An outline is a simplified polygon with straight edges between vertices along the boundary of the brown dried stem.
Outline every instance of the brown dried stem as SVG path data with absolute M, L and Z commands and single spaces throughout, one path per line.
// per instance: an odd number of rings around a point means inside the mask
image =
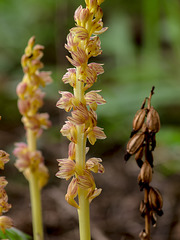
M 127 151 L 125 157 L 124 157 L 126 161 L 133 155 L 135 154 L 135 159 L 137 163 L 140 168 L 140 172 L 138 178 L 140 189 L 144 191 L 144 199 L 141 203 L 140 208 L 141 214 L 145 219 L 145 229 L 141 232 L 139 236 L 141 240 L 150 240 L 150 224 L 152 220 L 152 226 L 156 226 L 156 218 L 155 214 L 160 216 L 163 214 L 162 207 L 163 202 L 162 197 L 160 193 L 157 189 L 150 186 L 150 182 L 152 181 L 153 163 L 153 156 L 152 152 L 154 151 L 156 145 L 155 134 L 159 131 L 160 127 L 160 123 L 159 116 L 157 112 L 151 105 L 151 99 L 154 92 L 155 87 L 153 86 L 150 93 L 149 97 L 144 99 L 141 108 L 137 112 L 134 118 L 133 123 L 133 129 L 131 133 L 130 139 L 127 145 Z M 145 107 L 146 103 L 147 99 L 147 107 Z M 142 159 L 144 155 L 144 160 Z
M 145 232 L 147 236 L 146 237 L 147 240 L 150 240 L 150 215 L 148 210 L 146 211 L 145 220 Z M 148 205 L 148 189 L 144 189 L 144 203 L 147 207 Z

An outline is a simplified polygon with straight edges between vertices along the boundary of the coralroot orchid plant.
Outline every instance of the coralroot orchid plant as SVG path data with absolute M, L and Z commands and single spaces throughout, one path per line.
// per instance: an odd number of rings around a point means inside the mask
M 91 172 L 98 173 L 104 173 L 104 168 L 101 163 L 102 159 L 94 157 L 86 160 L 86 154 L 88 150 L 86 146 L 87 138 L 91 144 L 94 145 L 97 139 L 105 139 L 106 135 L 104 134 L 103 129 L 97 126 L 97 117 L 96 112 L 97 106 L 105 103 L 103 97 L 99 94 L 100 90 L 95 90 L 86 92 L 96 81 L 98 75 L 104 72 L 102 65 L 94 62 L 89 63 L 89 59 L 92 57 L 96 57 L 102 53 L 100 40 L 98 35 L 108 30 L 103 25 L 102 19 L 103 13 L 100 5 L 104 0 L 85 0 L 86 4 L 86 8 L 79 6 L 75 12 L 74 19 L 76 23 L 76 27 L 71 28 L 67 38 L 67 44 L 65 44 L 65 48 L 70 52 L 72 58 L 67 56 L 67 58 L 74 68 L 69 68 L 61 80 L 65 83 L 69 83 L 73 88 L 74 92 L 61 91 L 59 92 L 62 96 L 57 103 L 57 107 L 63 109 L 68 112 L 72 110 L 71 115 L 67 119 L 61 130 L 62 135 L 67 137 L 71 141 L 69 145 L 68 157 L 63 159 L 59 159 L 59 170 L 55 176 L 68 180 L 72 178 L 65 196 L 66 201 L 71 205 L 78 209 L 79 218 L 80 238 L 82 240 L 90 240 L 89 203 L 101 193 L 101 189 L 97 189 L 93 176 Z M 74 199 L 78 196 L 78 202 Z
M 3 212 L 4 213 L 8 212 L 11 207 L 11 204 L 8 203 L 8 197 L 6 192 L 4 188 L 5 188 L 8 183 L 4 176 L 0 176 L 0 229 L 4 234 L 5 232 L 5 230 L 11 228 L 13 226 L 13 222 L 11 218 L 6 216 L 3 216 Z M 9 160 L 9 154 L 2 150 L 0 150 L 0 169 L 3 170 L 4 170 L 4 164 L 6 164 Z M 0 118 L 1 120 L 1 115 Z
M 37 150 L 37 141 L 38 137 L 42 134 L 43 129 L 47 129 L 51 124 L 49 120 L 49 115 L 46 113 L 38 113 L 39 108 L 43 105 L 43 98 L 45 94 L 42 91 L 39 87 L 44 87 L 52 81 L 50 76 L 51 72 L 39 71 L 43 67 L 43 63 L 39 60 L 44 56 L 42 51 L 44 47 L 40 45 L 35 45 L 35 37 L 31 37 L 25 50 L 25 54 L 22 56 L 21 63 L 23 68 L 24 74 L 23 80 L 18 84 L 17 89 L 17 94 L 19 98 L 18 102 L 18 106 L 19 110 L 22 115 L 22 121 L 26 130 L 27 143 L 16 143 L 16 147 L 14 151 L 14 154 L 17 158 L 15 165 L 24 175 L 29 182 L 31 199 L 32 212 L 33 226 L 33 230 L 34 240 L 43 240 L 43 228 L 42 224 L 41 201 L 40 190 L 46 183 L 48 179 L 48 170 L 44 164 L 43 156 L 42 156 L 41 152 Z
M 163 202 L 161 194 L 157 188 L 150 186 L 150 182 L 152 181 L 153 165 L 153 156 L 152 152 L 153 152 L 156 146 L 156 142 L 155 135 L 159 131 L 160 127 L 160 121 L 158 113 L 151 105 L 151 98 L 154 93 L 154 87 L 153 87 L 150 94 L 149 98 L 145 98 L 140 110 L 136 114 L 133 121 L 133 130 L 131 133 L 130 139 L 127 145 L 127 152 L 125 156 L 126 162 L 130 157 L 130 156 L 135 154 L 135 159 L 137 163 L 140 168 L 140 172 L 138 177 L 138 181 L 141 191 L 145 190 L 144 191 L 144 199 L 140 205 L 140 210 L 141 214 L 145 219 L 145 229 L 141 232 L 139 236 L 141 240 L 150 240 L 150 221 L 155 228 L 157 222 L 156 214 L 162 216 L 163 212 L 162 210 Z M 147 108 L 145 106 L 147 100 Z M 142 159 L 144 155 L 144 160 Z

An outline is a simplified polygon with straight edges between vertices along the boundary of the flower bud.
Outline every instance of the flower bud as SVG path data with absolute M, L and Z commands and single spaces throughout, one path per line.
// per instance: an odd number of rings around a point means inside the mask
M 138 133 L 134 135 L 129 141 L 127 145 L 127 152 L 132 155 L 132 154 L 136 153 L 141 146 L 142 146 L 145 136 L 145 135 L 141 133 Z
M 148 130 L 150 131 L 148 132 L 153 132 L 157 133 L 159 131 L 160 127 L 160 120 L 158 112 L 152 107 L 151 107 L 148 113 L 147 118 L 147 122 L 146 120 Z
M 156 189 L 151 187 L 149 191 L 148 197 L 150 209 L 151 208 L 154 212 L 155 210 L 160 217 L 163 213 L 162 209 L 163 203 L 163 201 L 161 193 L 160 194 L 159 190 Z
M 146 114 L 146 109 L 140 109 L 140 111 L 139 109 L 135 115 L 133 122 L 133 129 L 134 131 L 138 131 L 142 126 L 144 122 Z

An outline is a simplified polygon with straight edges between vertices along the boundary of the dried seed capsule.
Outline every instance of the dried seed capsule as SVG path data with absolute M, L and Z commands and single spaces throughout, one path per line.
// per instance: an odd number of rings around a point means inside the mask
M 134 135 L 129 141 L 127 145 L 127 152 L 132 155 L 132 154 L 136 153 L 141 146 L 142 146 L 145 136 L 143 133 L 138 133 Z
M 140 111 L 139 109 L 135 115 L 133 122 L 133 129 L 134 131 L 138 131 L 142 126 L 144 122 L 146 114 L 146 109 L 140 109 Z
M 160 120 L 158 112 L 152 107 L 151 107 L 147 115 L 147 120 L 146 122 L 149 132 L 152 132 L 157 133 L 159 131 L 160 127 Z
M 147 161 L 145 161 L 142 166 L 140 172 L 139 176 L 138 177 L 138 181 L 140 186 L 140 190 L 144 190 L 143 189 L 146 185 L 150 185 L 149 184 L 152 180 L 152 169 L 150 165 Z
M 140 147 L 138 151 L 137 151 L 135 155 L 135 159 L 137 163 L 137 165 L 141 168 L 143 164 L 143 161 L 142 160 L 144 147 L 142 147 L 144 146 Z
M 135 156 L 135 160 L 140 159 L 142 159 L 143 155 L 143 153 L 144 147 L 142 147 L 144 146 L 140 147 L 138 151 L 136 152 Z
M 163 213 L 162 209 L 163 203 L 163 201 L 161 193 L 157 189 L 150 187 L 149 193 L 148 195 L 149 205 L 152 210 L 157 212 L 157 213 L 160 217 Z

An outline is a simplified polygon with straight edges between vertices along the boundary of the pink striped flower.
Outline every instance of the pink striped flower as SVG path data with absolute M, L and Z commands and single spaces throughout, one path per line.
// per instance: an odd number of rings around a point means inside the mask
M 59 91 L 59 94 L 63 95 L 62 96 L 58 101 L 56 105 L 59 108 L 63 109 L 67 112 L 69 112 L 73 106 L 73 102 L 74 96 L 72 93 L 65 91 Z

